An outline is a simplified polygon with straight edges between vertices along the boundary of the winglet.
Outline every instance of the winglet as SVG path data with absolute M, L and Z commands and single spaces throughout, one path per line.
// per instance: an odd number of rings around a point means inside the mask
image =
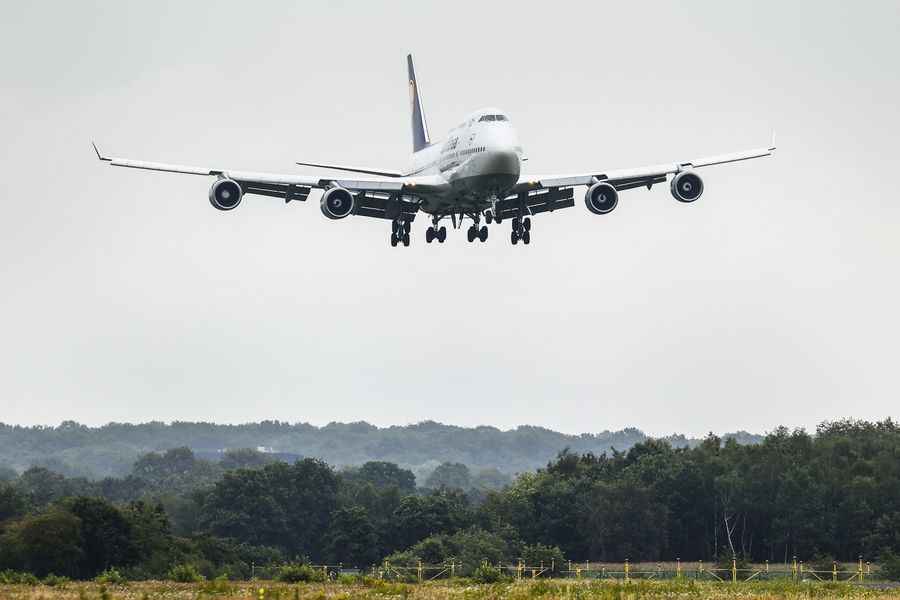
M 102 161 L 107 161 L 107 162 L 111 161 L 111 159 L 102 155 L 98 148 L 96 144 L 92 140 L 92 145 L 98 159 Z

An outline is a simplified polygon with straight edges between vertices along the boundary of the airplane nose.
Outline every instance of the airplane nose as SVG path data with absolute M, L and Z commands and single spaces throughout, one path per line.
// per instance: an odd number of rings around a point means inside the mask
M 518 176 L 520 173 L 520 163 L 518 155 L 514 151 L 508 150 L 494 150 L 489 152 L 487 159 L 486 171 L 495 174 L 506 174 Z

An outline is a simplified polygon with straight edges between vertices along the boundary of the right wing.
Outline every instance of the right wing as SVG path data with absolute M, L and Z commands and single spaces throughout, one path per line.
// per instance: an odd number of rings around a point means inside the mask
M 239 184 L 243 193 L 282 198 L 285 202 L 306 200 L 312 189 L 328 189 L 334 187 L 342 187 L 352 192 L 358 200 L 358 207 L 354 214 L 371 217 L 392 219 L 400 217 L 413 221 L 419 205 L 418 196 L 430 193 L 440 193 L 446 189 L 446 182 L 436 176 L 423 176 L 379 178 L 349 178 L 256 172 L 153 162 L 106 156 L 93 144 L 98 159 L 113 166 L 173 173 L 210 176 L 232 180 Z M 398 214 L 397 206 L 402 214 Z

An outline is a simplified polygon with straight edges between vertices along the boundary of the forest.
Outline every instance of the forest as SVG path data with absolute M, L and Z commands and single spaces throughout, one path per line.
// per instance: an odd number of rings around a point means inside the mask
M 142 454 L 126 475 L 95 480 L 66 476 L 42 467 L 0 470 L 0 570 L 87 579 L 112 569 L 131 579 L 165 579 L 175 569 L 191 568 L 208 577 L 247 578 L 253 568 L 286 563 L 337 564 L 364 568 L 387 559 L 393 564 L 438 563 L 452 558 L 470 570 L 483 561 L 574 561 L 732 560 L 787 562 L 795 555 L 808 560 L 855 560 L 860 554 L 873 559 L 900 553 L 900 426 L 893 422 L 846 421 L 822 423 L 814 433 L 778 428 L 753 445 L 710 435 L 695 445 L 675 447 L 667 440 L 646 439 L 627 450 L 595 454 L 564 449 L 539 469 L 510 478 L 497 469 L 473 469 L 462 463 L 442 463 L 421 483 L 410 470 L 387 461 L 369 461 L 359 466 L 336 468 L 316 457 L 284 462 L 256 450 L 233 450 L 214 463 L 198 457 L 187 447 Z
M 627 450 L 636 443 L 646 441 L 649 437 L 638 429 L 569 435 L 534 426 L 522 426 L 506 431 L 486 426 L 467 428 L 427 421 L 411 425 L 380 428 L 364 422 L 334 423 L 319 427 L 304 423 L 293 424 L 276 421 L 231 425 L 186 422 L 129 424 L 112 423 L 99 427 L 91 427 L 67 420 L 56 427 L 0 425 L 0 464 L 21 472 L 32 466 L 41 466 L 68 476 L 92 479 L 127 476 L 136 460 L 146 453 L 188 446 L 198 457 L 216 461 L 229 449 L 260 448 L 287 462 L 306 457 L 318 458 L 337 468 L 360 465 L 370 461 L 390 462 L 411 470 L 422 480 L 442 462 L 461 463 L 475 469 L 495 469 L 510 475 L 543 467 L 560 449 L 569 448 L 572 452 L 601 454 L 612 449 Z M 701 441 L 674 434 L 666 439 L 675 447 L 695 445 Z M 743 443 L 756 443 L 762 438 L 745 432 L 723 435 Z

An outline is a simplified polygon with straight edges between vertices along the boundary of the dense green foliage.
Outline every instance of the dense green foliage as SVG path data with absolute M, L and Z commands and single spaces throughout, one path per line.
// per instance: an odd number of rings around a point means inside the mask
M 265 569 L 269 577 L 305 577 L 310 563 L 366 567 L 387 559 L 396 566 L 453 561 L 462 574 L 473 574 L 483 561 L 561 566 L 565 560 L 658 560 L 675 558 L 710 561 L 787 561 L 795 554 L 827 570 L 830 561 L 883 556 L 886 575 L 900 550 L 900 429 L 894 422 L 847 422 L 822 424 L 814 435 L 778 428 L 759 444 L 744 445 L 710 436 L 694 447 L 675 448 L 666 441 L 646 440 L 626 451 L 599 455 L 564 451 L 537 472 L 523 473 L 501 490 L 484 490 L 466 465 L 450 463 L 435 470 L 426 487 L 416 487 L 413 472 L 382 460 L 338 471 L 321 460 L 273 461 L 271 456 L 253 451 L 229 452 L 230 471 L 183 448 L 140 456 L 129 475 L 94 482 L 35 467 L 0 485 L 0 569 L 82 579 L 118 573 L 127 578 L 215 579 L 220 576 L 248 578 L 253 569 Z
M 523 426 L 506 432 L 492 427 L 466 428 L 427 422 L 406 426 L 379 428 L 366 423 L 332 423 L 323 427 L 270 421 L 240 425 L 176 422 L 169 424 L 155 422 L 136 425 L 113 423 L 94 429 L 68 420 L 57 427 L 25 427 L 0 424 L 0 480 L 11 475 L 10 467 L 23 471 L 35 465 L 71 477 L 100 478 L 109 476 L 122 477 L 131 472 L 133 463 L 146 453 L 182 447 L 191 448 L 195 456 L 214 462 L 221 460 L 223 469 L 258 466 L 266 457 L 254 452 L 225 455 L 225 449 L 268 448 L 275 453 L 269 456 L 288 462 L 305 457 L 318 458 L 338 468 L 361 465 L 370 461 L 388 462 L 412 470 L 423 484 L 431 471 L 443 462 L 460 463 L 479 471 L 497 469 L 509 475 L 539 468 L 565 447 L 577 452 L 605 453 L 611 449 L 626 450 L 636 443 L 646 441 L 647 436 L 637 429 L 592 434 L 566 435 L 539 427 Z M 755 443 L 761 438 L 742 432 L 734 435 L 740 443 Z M 682 436 L 674 436 L 668 439 L 676 447 L 697 443 Z M 151 461 L 146 466 L 152 470 L 154 466 Z

